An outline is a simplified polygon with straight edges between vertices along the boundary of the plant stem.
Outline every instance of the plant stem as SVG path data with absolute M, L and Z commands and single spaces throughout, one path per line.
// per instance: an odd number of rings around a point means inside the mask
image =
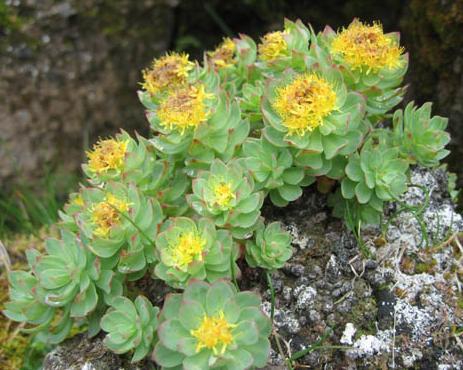
M 290 361 L 294 361 L 300 358 L 301 358 L 317 349 L 348 349 L 352 347 L 344 346 L 335 346 L 331 345 L 323 346 L 321 345 L 326 338 L 331 334 L 333 329 L 329 328 L 328 329 L 316 342 L 315 342 L 307 348 L 303 350 L 297 352 L 290 357 Z
M 234 263 L 234 259 L 233 252 L 230 257 L 230 265 L 232 280 L 235 286 L 238 291 L 240 290 L 236 279 L 236 276 Z
M 268 271 L 266 271 L 266 276 L 268 284 L 271 294 L 271 318 L 273 324 L 275 305 L 275 292 L 272 281 L 271 277 L 271 273 Z
M 116 211 L 132 224 L 140 233 L 140 234 L 154 246 L 155 244 L 153 240 L 148 236 L 146 234 L 128 215 L 124 212 L 119 211 L 117 208 L 112 205 L 111 205 Z

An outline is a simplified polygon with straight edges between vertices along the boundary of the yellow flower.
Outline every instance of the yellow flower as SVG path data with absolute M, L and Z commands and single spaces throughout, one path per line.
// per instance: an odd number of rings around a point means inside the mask
M 333 40 L 331 44 L 331 49 L 334 54 L 340 55 L 343 59 L 353 70 L 357 69 L 361 70 L 366 69 L 367 74 L 371 71 L 376 72 L 384 68 L 391 69 L 395 69 L 402 66 L 401 56 L 405 50 L 399 46 L 393 37 L 383 33 L 382 25 L 376 21 L 373 25 L 364 24 L 356 19 L 347 28 L 342 30 Z
M 112 227 L 119 224 L 121 219 L 121 213 L 126 213 L 129 209 L 129 203 L 116 197 L 112 194 L 108 194 L 105 198 L 105 200 L 98 203 L 93 206 L 91 212 L 91 220 L 95 227 L 93 231 L 94 236 L 102 238 L 106 238 L 108 237 Z
M 234 59 L 234 55 L 236 50 L 236 46 L 234 42 L 229 38 L 224 38 L 222 43 L 213 51 L 207 53 L 208 58 L 211 63 L 217 68 L 223 68 L 231 66 L 237 62 Z
M 200 124 L 208 119 L 210 113 L 206 105 L 206 100 L 212 98 L 213 95 L 205 92 L 204 84 L 200 84 L 196 86 L 192 85 L 172 91 L 168 96 L 161 101 L 157 114 L 160 121 L 160 125 L 170 130 L 175 130 L 183 134 L 189 128 L 195 128 Z
M 184 270 L 188 267 L 188 265 L 194 261 L 202 261 L 202 254 L 206 241 L 194 232 L 188 232 L 180 236 L 176 245 L 171 246 L 170 250 L 173 263 L 174 267 Z
M 190 334 L 198 340 L 196 347 L 196 352 L 200 352 L 202 348 L 212 349 L 214 354 L 223 354 L 226 350 L 227 346 L 233 342 L 233 337 L 231 330 L 237 325 L 228 323 L 224 316 L 223 310 L 221 311 L 215 316 L 209 316 L 205 315 L 199 327 L 195 330 L 191 330 Z
M 123 168 L 125 156 L 127 149 L 128 141 L 120 141 L 113 139 L 104 139 L 106 140 L 101 140 L 94 145 L 93 150 L 86 153 L 88 158 L 88 166 L 89 170 L 97 174 L 101 174 L 111 170 L 117 170 L 119 171 Z
M 219 205 L 222 208 L 230 208 L 230 204 L 233 199 L 235 199 L 235 195 L 232 191 L 231 188 L 231 184 L 224 181 L 218 181 L 213 187 L 214 197 L 215 203 Z
M 142 71 L 144 82 L 141 84 L 144 89 L 152 95 L 155 95 L 160 92 L 169 88 L 181 86 L 187 82 L 188 72 L 193 68 L 194 64 L 189 59 L 188 54 L 171 53 L 153 61 L 150 69 L 146 69 Z
M 283 124 L 288 130 L 288 135 L 296 134 L 300 136 L 304 135 L 307 131 L 311 131 L 323 123 L 323 119 L 331 113 L 335 108 L 336 98 L 336 94 L 332 86 L 327 80 L 313 73 L 300 75 L 291 83 L 285 86 L 278 88 L 276 92 L 276 98 L 272 106 L 280 116 Z
M 287 44 L 284 38 L 286 31 L 275 31 L 277 32 L 268 33 L 261 38 L 261 42 L 258 47 L 258 53 L 261 60 L 268 61 L 272 61 L 278 58 L 287 54 Z

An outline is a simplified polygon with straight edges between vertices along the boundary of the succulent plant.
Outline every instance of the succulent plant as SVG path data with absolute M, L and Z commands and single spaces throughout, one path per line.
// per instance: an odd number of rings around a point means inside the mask
M 402 82 L 408 66 L 408 56 L 400 45 L 399 33 L 384 34 L 381 24 L 376 22 L 371 25 L 365 24 L 356 19 L 349 25 L 337 33 L 329 27 L 325 28 L 324 32 L 313 38 L 312 54 L 315 59 L 324 64 L 333 62 L 340 66 L 343 74 L 345 83 L 352 89 L 363 94 L 367 99 L 367 111 L 372 116 L 381 116 L 398 104 L 402 99 L 405 89 L 396 87 Z
M 85 173 L 92 184 L 97 185 L 110 181 L 118 181 L 126 183 L 132 183 L 136 185 L 138 189 L 144 193 L 152 193 L 164 183 L 169 173 L 169 162 L 165 159 L 158 159 L 152 145 L 145 139 L 137 134 L 137 140 L 131 138 L 124 130 L 113 139 L 109 139 L 101 140 L 95 144 L 92 150 L 87 152 L 88 162 L 82 166 Z
M 220 160 L 216 160 L 211 164 L 210 171 L 204 171 L 199 174 L 197 178 L 193 180 L 193 194 L 187 195 L 187 199 L 192 209 L 202 216 L 212 218 L 217 226 L 229 229 L 234 237 L 239 238 L 244 238 L 251 233 L 260 215 L 260 209 L 264 199 L 263 192 L 254 192 L 254 182 L 251 176 L 243 168 L 239 162 L 235 160 L 225 164 Z
M 268 33 L 261 38 L 261 42 L 258 46 L 258 58 L 262 68 L 267 73 L 280 73 L 286 69 L 291 68 L 302 71 L 305 67 L 305 59 L 308 53 L 311 34 L 305 25 L 299 20 L 294 22 L 285 19 L 284 31 L 276 31 Z
M 71 329 L 73 322 L 73 318 L 80 318 L 89 317 L 95 310 L 98 304 L 102 305 L 110 303 L 114 297 L 122 294 L 123 286 L 123 280 L 119 274 L 113 271 L 111 261 L 103 261 L 94 256 L 73 233 L 63 230 L 60 240 L 51 238 L 47 239 L 45 244 L 46 254 L 41 254 L 34 249 L 27 251 L 27 259 L 32 272 L 14 271 L 9 274 L 11 287 L 10 294 L 10 301 L 5 304 L 5 315 L 13 320 L 26 322 L 36 326 L 28 331 L 35 332 L 41 332 L 47 335 L 47 340 L 53 343 L 58 343 L 66 337 Z M 55 320 L 56 316 L 62 317 L 59 321 Z
M 154 134 L 148 140 L 137 135 L 134 139 L 124 131 L 112 138 L 101 140 L 87 153 L 88 161 L 83 166 L 88 181 L 69 200 L 61 214 L 62 240 L 49 239 L 44 255 L 33 250 L 26 253 L 32 272 L 13 271 L 10 275 L 10 301 L 5 304 L 5 316 L 31 325 L 26 330 L 38 332 L 54 343 L 64 340 L 75 322 L 87 325 L 89 335 L 95 335 L 102 328 L 108 332 L 105 342 L 111 350 L 120 353 L 134 350 L 133 361 L 141 360 L 155 346 L 153 358 L 164 369 L 247 369 L 265 366 L 269 353 L 270 322 L 259 309 L 260 299 L 251 292 L 237 292 L 237 280 L 241 276 L 236 261 L 242 250 L 249 266 L 272 270 L 281 268 L 292 255 L 290 235 L 276 221 L 266 225 L 260 212 L 266 195 L 276 205 L 282 207 L 301 196 L 303 187 L 316 183 L 319 192 L 326 194 L 334 215 L 341 217 L 358 236 L 362 225 L 380 222 L 385 202 L 396 201 L 406 192 L 410 165 L 434 166 L 449 153 L 445 148 L 449 141 L 444 117 L 431 117 L 430 103 L 416 109 L 412 103 L 403 110 L 391 111 L 402 99 L 405 89 L 401 84 L 408 65 L 408 57 L 401 46 L 397 34 L 385 34 L 380 23 L 366 24 L 355 19 L 348 27 L 337 32 L 328 27 L 319 35 L 301 22 L 285 21 L 284 29 L 263 36 L 258 45 L 248 36 L 224 40 L 215 50 L 205 53 L 204 63 L 190 61 L 187 54 L 171 53 L 154 60 L 150 68 L 143 71 L 143 81 L 138 95 Z M 145 298 L 139 297 L 133 302 L 123 297 L 126 282 L 149 277 L 148 273 L 184 293 L 167 296 L 158 322 L 158 310 Z M 392 116 L 392 130 L 386 121 Z
M 261 106 L 265 127 L 263 131 L 264 137 L 272 144 L 279 147 L 287 147 L 309 151 L 313 153 L 323 153 L 325 159 L 330 160 L 337 155 L 348 155 L 358 148 L 368 127 L 364 120 L 364 100 L 362 96 L 354 92 L 348 92 L 343 82 L 341 74 L 337 69 L 326 67 L 322 70 L 301 74 L 296 74 L 287 72 L 282 80 L 274 80 L 269 84 Z
M 103 258 L 109 258 L 115 256 L 118 252 L 118 270 L 123 273 L 130 273 L 143 270 L 148 264 L 155 261 L 154 250 L 154 240 L 157 232 L 158 226 L 163 220 L 163 213 L 158 201 L 154 198 L 143 196 L 133 184 L 127 186 L 121 183 L 111 183 L 106 184 L 104 188 L 87 188 L 82 191 L 82 196 L 84 203 L 83 211 L 76 214 L 76 222 L 84 237 L 87 241 L 88 248 L 96 255 Z
M 370 207 L 360 207 L 359 212 L 364 214 L 363 218 L 366 223 L 376 223 L 379 214 L 382 213 L 384 201 L 396 200 L 407 190 L 407 172 L 409 163 L 400 157 L 400 153 L 398 148 L 391 145 L 391 139 L 389 133 L 385 131 L 378 131 L 371 135 L 359 153 L 355 153 L 351 156 L 345 169 L 346 176 L 341 182 L 341 194 L 344 199 L 349 200 L 354 199 L 361 205 L 367 205 Z M 355 203 L 350 202 L 351 207 L 350 211 L 354 212 Z M 345 208 L 345 204 L 341 202 L 338 207 Z M 335 213 L 340 214 L 345 211 L 335 210 Z
M 106 313 L 101 319 L 101 328 L 108 333 L 104 340 L 104 344 L 112 351 L 120 355 L 134 349 L 132 362 L 137 362 L 144 358 L 152 348 L 158 324 L 158 317 L 159 307 L 153 307 L 150 301 L 145 296 L 138 296 L 133 303 L 129 298 L 119 296 L 112 301 L 111 306 Z
M 346 199 L 350 199 L 355 196 L 361 205 L 368 202 L 375 196 L 379 199 L 385 201 L 395 200 L 407 190 L 407 179 L 406 172 L 408 169 L 408 163 L 399 157 L 399 150 L 387 143 L 390 141 L 387 134 L 383 132 L 378 132 L 378 135 L 372 135 L 364 145 L 360 153 L 356 153 L 350 157 L 346 169 L 346 175 L 341 184 L 342 194 Z
M 222 41 L 220 45 L 219 44 L 215 50 L 206 53 L 206 63 L 210 64 L 213 68 L 219 71 L 225 69 L 232 67 L 237 63 L 236 56 L 236 50 L 237 50 L 235 42 L 231 38 L 225 37 Z
M 17 321 L 39 326 L 45 326 L 49 324 L 53 318 L 55 313 L 55 308 L 45 304 L 45 291 L 39 285 L 38 279 L 30 272 L 22 271 L 13 271 L 8 274 L 9 282 L 9 294 L 10 300 L 5 303 L 3 314 L 11 320 Z
M 293 157 L 289 149 L 276 147 L 270 143 L 264 138 L 257 139 L 253 138 L 248 138 L 244 143 L 242 147 L 244 159 L 243 163 L 250 172 L 256 183 L 256 190 L 263 189 L 270 193 L 270 198 L 275 205 L 280 206 L 285 206 L 290 202 L 298 198 L 302 195 L 301 185 L 309 185 L 305 176 L 304 168 L 293 165 Z
M 202 83 L 197 83 L 172 92 L 157 105 L 148 106 L 148 111 L 147 115 L 153 129 L 160 134 L 153 137 L 151 141 L 157 150 L 167 155 L 178 155 L 182 160 L 186 159 L 185 163 L 189 169 L 208 168 L 215 157 L 227 161 L 233 157 L 237 147 L 242 143 L 249 133 L 249 121 L 241 119 L 239 105 L 235 102 L 229 102 L 225 93 L 221 93 L 217 96 L 211 93 L 217 87 L 211 87 L 206 90 L 206 85 Z M 211 79 L 215 81 L 214 75 L 210 72 Z M 209 84 L 214 85 L 216 81 Z
M 46 254 L 43 255 L 34 250 L 30 250 L 27 255 L 29 264 L 33 272 L 45 294 L 45 303 L 53 307 L 62 307 L 70 304 L 70 317 L 84 317 L 94 310 L 98 301 L 98 293 L 100 291 L 108 303 L 116 295 L 122 294 L 122 285 L 117 273 L 112 270 L 112 262 L 102 260 L 96 257 L 86 248 L 75 234 L 63 230 L 61 234 L 62 240 L 50 238 L 45 242 Z
M 256 81 L 256 84 L 244 83 L 241 90 L 242 96 L 238 97 L 243 116 L 245 116 L 250 122 L 253 127 L 251 128 L 260 128 L 262 119 L 262 115 L 260 107 L 261 101 L 264 91 L 264 87 L 262 81 Z
M 176 369 L 180 368 L 189 369 L 237 369 L 261 368 L 266 365 L 270 350 L 270 344 L 268 338 L 271 332 L 271 323 L 267 316 L 263 314 L 259 308 L 261 302 L 259 297 L 255 294 L 250 292 L 237 292 L 236 288 L 228 282 L 223 280 L 219 280 L 211 284 L 200 281 L 191 281 L 182 294 L 174 294 L 168 295 L 161 313 L 161 318 L 158 330 L 159 341 L 156 345 L 153 355 L 154 360 L 164 369 Z
M 266 226 L 262 222 L 255 232 L 255 239 L 246 241 L 246 261 L 250 267 L 260 267 L 269 270 L 275 270 L 283 267 L 286 261 L 292 256 L 291 237 L 288 232 L 283 230 L 280 223 L 276 222 L 273 222 Z
M 151 68 L 143 70 L 143 80 L 142 87 L 144 91 L 139 93 L 144 101 L 156 100 L 170 89 L 180 87 L 184 85 L 188 82 L 190 73 L 194 67 L 194 63 L 189 60 L 188 54 L 170 53 L 153 60 Z
M 212 282 L 217 279 L 226 277 L 231 278 L 239 271 L 235 261 L 238 256 L 238 250 L 228 231 L 215 229 L 214 223 L 208 219 L 201 218 L 197 223 L 190 218 L 180 217 L 167 220 L 162 232 L 157 236 L 156 245 L 159 262 L 156 266 L 155 271 L 156 276 L 167 282 L 170 286 L 183 288 L 190 278 L 195 278 Z
M 402 156 L 411 163 L 415 163 L 428 167 L 438 165 L 440 160 L 444 158 L 449 154 L 448 150 L 444 149 L 450 140 L 449 134 L 444 131 L 447 125 L 448 119 L 437 116 L 431 117 L 431 103 L 427 103 L 417 109 L 411 101 L 406 107 L 404 111 L 398 109 L 394 114 L 393 121 L 394 143 L 399 146 Z

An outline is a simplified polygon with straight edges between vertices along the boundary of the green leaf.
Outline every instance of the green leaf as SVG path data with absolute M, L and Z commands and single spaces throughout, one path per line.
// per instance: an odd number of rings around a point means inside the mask
M 181 303 L 178 318 L 181 323 L 185 329 L 190 330 L 197 329 L 200 325 L 203 318 L 205 314 L 205 311 L 201 304 L 194 300 L 189 301 L 184 299 Z
M 159 326 L 158 331 L 158 335 L 161 342 L 165 347 L 173 351 L 180 349 L 178 347 L 182 340 L 191 336 L 188 330 L 186 330 L 178 320 L 172 319 L 164 322 Z
M 288 184 L 293 185 L 297 185 L 301 182 L 304 177 L 304 171 L 302 168 L 294 167 L 284 171 L 283 176 L 283 180 Z
M 183 369 L 186 370 L 201 370 L 208 369 L 209 365 L 210 351 L 204 350 L 200 352 L 193 356 L 187 357 L 183 362 Z
M 270 198 L 273 204 L 278 207 L 284 207 L 288 205 L 288 201 L 282 198 L 278 190 L 273 190 L 269 192 Z
M 357 184 L 357 183 L 347 178 L 344 178 L 341 183 L 341 188 L 342 194 L 345 199 L 352 199 L 355 195 L 355 187 Z
M 153 358 L 158 365 L 169 368 L 181 365 L 185 357 L 184 355 L 177 351 L 171 350 L 163 346 L 161 342 L 158 342 L 155 347 L 153 354 Z
M 233 337 L 237 344 L 242 345 L 252 345 L 258 341 L 259 333 L 258 329 L 254 321 L 240 321 L 236 327 L 232 331 Z
M 295 185 L 292 185 L 286 184 L 281 187 L 277 189 L 282 198 L 286 201 L 290 202 L 295 200 L 299 198 L 302 194 L 302 190 L 299 186 Z
M 360 182 L 363 178 L 363 172 L 360 165 L 360 160 L 359 155 L 355 154 L 349 158 L 349 161 L 346 167 L 346 173 L 350 180 L 357 182 Z
M 241 308 L 250 307 L 259 307 L 261 303 L 261 299 L 258 294 L 248 291 L 242 291 L 244 292 L 239 292 L 236 297 L 237 302 Z
M 228 368 L 231 368 L 235 370 L 242 370 L 249 369 L 252 365 L 254 361 L 254 360 L 252 356 L 249 352 L 244 349 L 240 348 L 231 351 L 228 353 L 232 356 L 233 360 L 231 362 L 231 366 Z
M 234 297 L 235 293 L 234 289 L 230 283 L 220 280 L 213 283 L 210 287 L 207 293 L 206 298 L 206 311 L 209 316 L 213 316 L 218 315 L 219 311 L 223 310 L 225 304 L 230 298 Z
M 71 317 L 82 317 L 86 316 L 90 312 L 95 309 L 98 299 L 96 291 L 95 286 L 92 282 L 87 290 L 83 292 L 78 294 L 74 300 L 71 309 Z
M 270 353 L 270 343 L 268 339 L 261 337 L 258 342 L 252 345 L 249 345 L 242 347 L 247 351 L 251 353 L 254 361 L 252 365 L 258 368 L 263 368 L 267 364 Z
M 358 201 L 362 204 L 368 203 L 370 199 L 373 192 L 373 191 L 366 186 L 365 183 L 361 182 L 360 184 L 359 182 L 355 188 L 355 193 Z
M 179 315 L 179 311 L 182 299 L 182 295 L 181 294 L 177 294 L 169 293 L 166 297 L 164 303 L 163 310 L 162 308 L 161 314 L 165 320 L 177 318 Z

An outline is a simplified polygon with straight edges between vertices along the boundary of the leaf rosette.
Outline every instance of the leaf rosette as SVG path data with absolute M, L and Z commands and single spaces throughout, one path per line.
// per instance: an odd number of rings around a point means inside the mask
M 242 148 L 244 159 L 243 163 L 255 180 L 255 189 L 258 190 L 264 189 L 270 196 L 270 198 L 275 205 L 282 207 L 299 198 L 302 194 L 302 186 L 306 186 L 313 182 L 313 178 L 305 176 L 305 172 L 303 167 L 294 166 L 293 156 L 291 152 L 288 148 L 284 148 L 276 147 L 263 138 L 258 139 L 254 138 L 248 138 L 243 144 Z
M 262 222 L 255 232 L 255 238 L 246 242 L 246 261 L 250 267 L 260 267 L 269 270 L 275 270 L 283 267 L 286 261 L 292 256 L 291 237 L 288 232 L 283 230 L 280 223 L 276 222 L 273 222 L 266 226 Z
M 305 68 L 306 59 L 308 55 L 311 33 L 305 25 L 300 20 L 293 22 L 285 19 L 283 31 L 276 31 L 268 33 L 262 37 L 258 46 L 258 61 L 255 65 L 267 75 L 272 75 L 279 74 L 289 67 L 302 72 Z
M 447 156 L 450 152 L 444 148 L 450 142 L 450 135 L 444 131 L 447 126 L 448 119 L 438 116 L 431 117 L 431 103 L 426 103 L 417 109 L 412 102 L 407 105 L 404 111 L 398 110 L 394 113 L 393 120 L 393 126 L 394 144 L 400 147 L 401 156 L 413 164 L 418 164 L 426 167 L 430 167 L 438 165 L 440 160 Z
M 118 270 L 123 273 L 129 273 L 141 271 L 146 268 L 148 264 L 155 261 L 154 250 L 154 241 L 158 228 L 164 217 L 160 204 L 156 199 L 142 195 L 134 184 L 127 185 L 110 182 L 103 188 L 87 188 L 82 190 L 82 195 L 85 205 L 82 211 L 76 215 L 76 222 L 83 235 L 87 240 L 88 248 L 96 255 L 102 258 L 110 258 L 114 256 L 118 261 Z
M 9 280 L 9 301 L 5 303 L 3 313 L 5 316 L 11 320 L 22 322 L 38 326 L 45 326 L 49 325 L 55 314 L 55 308 L 45 304 L 45 297 L 46 293 L 39 285 L 38 279 L 31 272 L 21 271 L 11 271 L 8 276 Z
M 62 231 L 62 240 L 48 238 L 45 245 L 47 253 L 43 255 L 34 250 L 30 250 L 27 255 L 29 264 L 41 287 L 45 293 L 45 303 L 53 307 L 61 307 L 70 305 L 70 317 L 84 317 L 94 310 L 98 302 L 98 292 L 108 303 L 116 295 L 122 293 L 122 284 L 117 272 L 112 271 L 113 264 L 109 261 L 104 261 L 93 255 L 76 235 L 67 231 Z
M 313 59 L 323 64 L 336 63 L 342 71 L 345 83 L 349 88 L 362 94 L 367 98 L 367 110 L 369 115 L 381 118 L 385 113 L 401 102 L 405 88 L 398 88 L 402 81 L 408 67 L 408 56 L 400 45 L 400 35 L 396 33 L 384 34 L 381 24 L 377 23 L 370 25 L 362 23 L 356 19 L 348 27 L 336 32 L 328 27 L 314 39 L 311 55 Z
M 238 256 L 238 249 L 229 232 L 224 230 L 216 230 L 214 224 L 211 220 L 203 218 L 196 222 L 189 218 L 183 217 L 168 219 L 163 227 L 163 231 L 156 238 L 156 248 L 159 262 L 155 268 L 155 275 L 170 285 L 177 288 L 183 288 L 191 278 L 195 278 L 211 282 L 219 278 L 231 278 L 237 274 L 239 270 L 235 262 Z
M 159 308 L 153 306 L 149 300 L 143 296 L 138 296 L 133 303 L 129 298 L 119 296 L 112 301 L 111 306 L 101 320 L 101 328 L 108 333 L 104 340 L 104 344 L 113 352 L 120 354 L 134 350 L 131 362 L 136 362 L 142 360 L 152 348 L 158 323 L 158 317 Z
M 365 114 L 365 100 L 360 94 L 348 91 L 343 81 L 342 75 L 337 69 L 326 66 L 303 74 L 298 74 L 287 72 L 283 78 L 269 81 L 261 106 L 264 124 L 263 135 L 269 142 L 278 147 L 288 147 L 313 153 L 323 154 L 323 159 L 330 160 L 339 155 L 348 155 L 356 150 L 360 145 L 368 126 L 363 119 Z
M 231 369 L 235 370 L 253 368 L 261 368 L 266 365 L 270 350 L 270 344 L 268 338 L 271 332 L 271 322 L 260 309 L 261 300 L 256 294 L 248 291 L 238 292 L 234 286 L 225 280 L 219 280 L 211 284 L 200 281 L 191 281 L 183 293 L 168 295 L 161 313 L 161 322 L 158 329 L 159 341 L 156 345 L 153 355 L 154 360 L 164 369 Z
M 233 157 L 237 148 L 245 139 L 249 133 L 250 126 L 248 120 L 242 120 L 238 102 L 230 100 L 224 92 L 218 92 L 216 87 L 207 89 L 207 84 L 198 83 L 180 90 L 173 91 L 164 102 L 153 106 L 147 111 L 147 116 L 152 127 L 158 134 L 151 139 L 155 148 L 166 155 L 174 155 L 186 163 L 188 169 L 192 170 L 208 168 L 211 162 L 216 158 L 227 161 Z M 208 71 L 202 79 L 206 81 L 212 80 L 211 85 L 217 84 L 215 73 Z
M 361 205 L 367 205 L 370 207 L 363 207 L 365 215 L 364 220 L 367 223 L 375 223 L 379 219 L 379 215 L 383 212 L 383 205 L 384 201 L 388 201 L 397 200 L 407 189 L 407 171 L 410 164 L 400 157 L 399 148 L 392 146 L 389 133 L 385 131 L 379 131 L 370 136 L 360 152 L 352 155 L 349 160 L 345 170 L 346 176 L 341 182 L 341 194 L 344 199 L 349 200 L 353 199 Z M 341 203 L 338 207 L 345 207 Z
M 61 232 L 62 239 L 47 238 L 45 245 L 46 253 L 42 254 L 35 250 L 27 250 L 27 257 L 31 272 L 13 271 L 9 277 L 11 284 L 10 301 L 5 304 L 5 315 L 13 320 L 27 322 L 35 326 L 28 332 L 40 332 L 46 335 L 47 340 L 53 343 L 61 342 L 70 332 L 73 322 L 73 318 L 89 318 L 96 313 L 97 306 L 103 306 L 110 303 L 114 297 L 122 294 L 123 286 L 123 280 L 120 274 L 112 270 L 113 266 L 110 261 L 104 261 L 94 256 L 82 243 L 75 234 L 65 230 Z M 99 331 L 98 323 L 92 330 L 93 335 Z
M 229 229 L 234 237 L 240 239 L 245 238 L 251 235 L 252 231 L 258 220 L 264 197 L 263 193 L 254 191 L 254 181 L 250 175 L 236 159 L 226 164 L 219 160 L 215 160 L 212 164 L 209 171 L 200 172 L 197 178 L 192 181 L 193 194 L 187 195 L 187 199 L 192 209 L 202 216 L 212 218 L 218 227 Z
M 92 184 L 97 185 L 110 181 L 116 181 L 126 183 L 134 183 L 142 193 L 152 193 L 160 187 L 166 180 L 169 174 L 169 168 L 167 160 L 156 157 L 155 149 L 150 142 L 137 134 L 137 140 L 131 138 L 124 130 L 113 139 L 100 140 L 91 151 L 87 152 L 88 162 L 82 166 L 84 172 L 87 176 Z

